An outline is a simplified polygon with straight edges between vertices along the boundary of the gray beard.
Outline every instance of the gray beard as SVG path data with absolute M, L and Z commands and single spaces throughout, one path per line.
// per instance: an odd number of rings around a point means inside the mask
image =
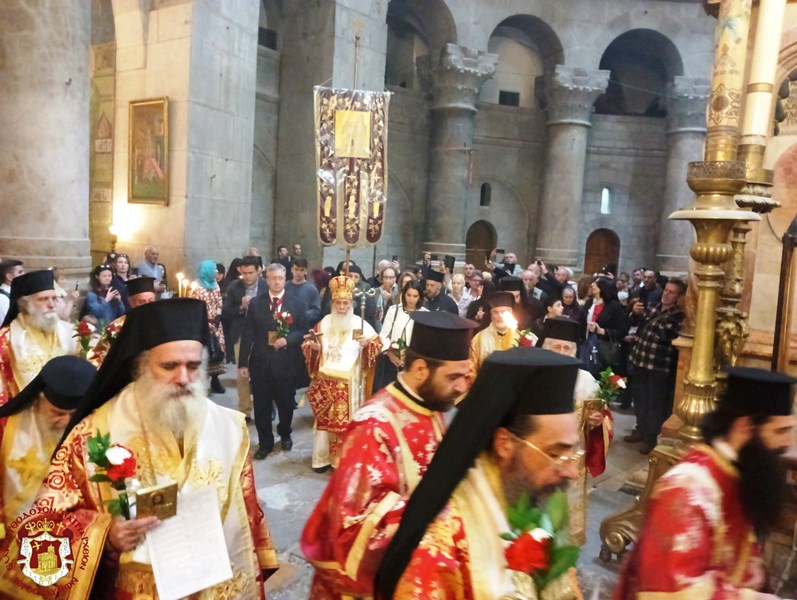
M 156 382 L 148 370 L 141 374 L 136 381 L 136 395 L 140 403 L 140 408 L 157 427 L 170 431 L 178 438 L 184 438 L 187 431 L 191 428 L 198 429 L 201 403 L 205 401 L 208 379 L 205 369 L 202 367 L 200 374 L 195 381 L 185 386 L 180 386 L 172 384 L 164 384 Z
M 54 311 L 48 311 L 28 313 L 26 315 L 26 321 L 33 327 L 46 333 L 50 333 L 56 330 L 59 320 L 58 314 Z

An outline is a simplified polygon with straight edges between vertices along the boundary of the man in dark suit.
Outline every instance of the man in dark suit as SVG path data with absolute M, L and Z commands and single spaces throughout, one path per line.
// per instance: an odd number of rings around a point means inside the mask
M 234 345 L 236 362 L 240 356 L 240 340 L 249 304 L 254 297 L 265 295 L 268 291 L 267 286 L 261 275 L 261 256 L 247 256 L 242 259 L 239 269 L 240 277 L 229 285 L 222 309 L 222 318 L 230 323 L 230 335 L 225 343 Z M 236 382 L 239 401 L 237 409 L 246 416 L 247 421 L 251 420 L 252 403 L 249 380 L 239 375 Z
M 273 450 L 274 440 L 271 422 L 272 406 L 276 404 L 279 420 L 277 431 L 280 435 L 282 450 L 287 451 L 292 450 L 291 425 L 294 408 L 294 398 L 303 362 L 301 344 L 308 329 L 305 305 L 298 297 L 285 295 L 286 272 L 282 264 L 272 263 L 266 270 L 268 293 L 254 298 L 249 305 L 241 337 L 240 354 L 238 363 L 240 376 L 250 380 L 254 399 L 255 422 L 259 440 L 259 447 L 253 457 L 258 460 L 265 458 Z

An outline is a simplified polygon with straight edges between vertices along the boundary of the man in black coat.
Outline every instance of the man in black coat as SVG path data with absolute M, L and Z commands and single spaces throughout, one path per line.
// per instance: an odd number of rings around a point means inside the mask
M 457 315 L 459 314 L 457 305 L 455 301 L 443 291 L 444 274 L 438 271 L 432 270 L 428 270 L 425 288 L 426 302 L 425 307 L 431 311 L 438 311 L 442 310 Z
M 264 458 L 273 450 L 274 438 L 271 422 L 272 406 L 276 404 L 279 420 L 277 431 L 280 435 L 282 450 L 287 451 L 292 449 L 291 424 L 294 408 L 294 398 L 302 368 L 303 359 L 300 347 L 308 327 L 306 320 L 306 307 L 300 299 L 285 294 L 286 270 L 281 264 L 273 263 L 267 267 L 268 294 L 254 298 L 250 303 L 242 333 L 238 365 L 240 377 L 250 379 L 254 400 L 254 412 L 259 441 L 259 447 L 253 457 L 259 460 Z
M 235 360 L 238 361 L 240 354 L 240 340 L 249 304 L 255 297 L 265 295 L 268 290 L 267 286 L 261 275 L 261 256 L 247 256 L 242 259 L 239 267 L 240 279 L 235 280 L 228 286 L 222 309 L 222 318 L 228 322 L 230 335 L 226 340 L 227 344 L 233 345 Z M 238 410 L 243 413 L 248 422 L 253 408 L 249 380 L 239 375 L 236 382 L 238 397 Z

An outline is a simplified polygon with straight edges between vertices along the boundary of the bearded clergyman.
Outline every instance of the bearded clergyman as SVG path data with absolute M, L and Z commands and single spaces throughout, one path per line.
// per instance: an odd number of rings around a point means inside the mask
M 795 418 L 792 414 L 794 377 L 755 368 L 733 368 L 728 371 L 727 390 L 714 411 L 704 417 L 700 430 L 705 443 L 695 445 L 681 461 L 658 480 L 646 507 L 644 520 L 614 596 L 618 600 L 649 598 L 660 600 L 688 598 L 692 600 L 727 598 L 777 600 L 777 596 L 767 593 L 768 583 L 762 557 L 762 543 L 776 527 L 789 492 L 786 469 L 781 457 L 792 442 Z
M 71 325 L 59 319 L 56 309 L 56 295 L 52 270 L 39 270 L 21 275 L 12 280 L 9 309 L 0 329 L 0 405 L 4 404 L 9 398 L 15 396 L 36 377 L 50 359 L 67 354 L 76 354 L 77 348 Z
M 352 416 L 370 394 L 367 391 L 373 379 L 373 369 L 377 358 L 383 350 L 383 341 L 368 323 L 353 313 L 354 281 L 351 277 L 342 275 L 332 278 L 329 284 L 332 312 L 319 322 L 302 348 L 305 356 L 308 372 L 312 380 L 307 395 L 315 416 L 312 468 L 318 473 L 337 466 L 340 454 L 339 436 L 347 427 Z
M 96 372 L 96 368 L 89 362 L 76 356 L 61 356 L 50 360 L 36 377 L 18 394 L 8 402 L 0 407 L 0 501 L 0 539 L 5 538 L 5 529 L 10 523 L 29 509 L 47 472 L 50 459 L 77 405 L 84 395 Z
M 196 593 L 191 598 L 265 598 L 263 581 L 279 567 L 255 490 L 247 427 L 242 414 L 217 405 L 206 398 L 208 380 L 206 368 L 209 335 L 206 306 L 201 300 L 173 299 L 147 304 L 131 310 L 86 395 L 71 420 L 33 507 L 40 515 L 49 513 L 85 533 L 71 538 L 74 580 L 64 577 L 55 584 L 60 597 L 88 598 L 148 598 L 159 598 L 152 559 L 153 543 L 145 543 L 148 534 L 167 524 L 154 516 L 129 519 L 112 514 L 110 501 L 119 500 L 119 492 L 104 481 L 90 480 L 100 464 L 90 459 L 89 441 L 105 434 L 111 444 L 126 447 L 135 459 L 135 478 L 142 488 L 177 485 L 177 515 L 186 499 L 212 488 L 218 507 L 221 530 L 232 577 Z M 191 543 L 193 533 L 187 530 L 179 551 L 198 564 L 207 559 Z M 196 523 L 204 531 L 212 531 L 211 522 Z

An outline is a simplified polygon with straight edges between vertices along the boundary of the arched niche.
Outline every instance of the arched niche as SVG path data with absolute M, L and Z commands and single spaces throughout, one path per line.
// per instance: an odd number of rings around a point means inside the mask
M 474 265 L 480 269 L 484 263 L 485 259 L 496 246 L 497 240 L 497 233 L 495 228 L 489 221 L 483 220 L 478 220 L 469 227 L 466 234 L 466 262 Z
M 602 55 L 599 68 L 610 71 L 610 82 L 606 92 L 595 101 L 595 110 L 597 114 L 629 115 L 659 117 L 666 116 L 666 92 L 667 84 L 672 82 L 675 76 L 684 74 L 683 62 L 677 48 L 670 39 L 658 32 L 648 29 L 635 29 L 624 33 L 611 42 Z
M 499 55 L 495 75 L 481 87 L 480 100 L 484 102 L 499 103 L 524 107 L 532 107 L 535 103 L 535 83 L 539 77 L 550 79 L 556 64 L 564 64 L 564 52 L 559 38 L 550 26 L 539 18 L 529 15 L 514 15 L 502 21 L 491 34 L 488 43 L 488 52 Z M 518 100 L 517 105 L 512 102 L 513 98 Z
M 589 274 L 600 271 L 605 265 L 610 264 L 617 266 L 619 262 L 620 252 L 620 238 L 613 230 L 606 228 L 600 228 L 591 232 L 586 242 L 584 268 L 583 270 L 585 274 Z
M 456 43 L 456 28 L 452 17 L 443 0 L 390 0 L 386 20 L 388 29 L 387 38 L 385 72 L 385 84 L 414 89 L 419 89 L 417 74 L 415 66 L 418 57 L 438 52 L 446 43 Z

